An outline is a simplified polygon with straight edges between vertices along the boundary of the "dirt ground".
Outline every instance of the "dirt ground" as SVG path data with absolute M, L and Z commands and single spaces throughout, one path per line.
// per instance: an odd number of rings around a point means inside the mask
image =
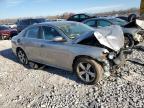
M 95 108 L 144 108 L 144 63 L 144 47 L 142 44 L 140 49 L 134 49 L 133 54 L 129 55 L 129 59 L 137 59 L 140 63 L 135 63 L 128 61 L 127 62 L 126 66 L 121 68 L 116 71 L 120 72 L 115 76 L 113 76 L 111 80 L 107 79 L 95 85 L 85 85 L 80 82 L 79 81 L 74 73 L 50 67 L 46 67 L 40 70 L 34 70 L 24 66 L 20 64 L 16 57 L 12 52 L 11 47 L 11 43 L 8 39 L 4 41 L 0 41 L 0 108 L 93 108 L 95 105 Z

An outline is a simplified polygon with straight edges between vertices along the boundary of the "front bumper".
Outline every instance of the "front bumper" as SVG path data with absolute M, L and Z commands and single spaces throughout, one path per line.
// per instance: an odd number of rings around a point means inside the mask
M 111 73 L 111 71 L 115 69 L 124 65 L 126 60 L 126 56 L 127 54 L 132 52 L 132 50 L 127 49 L 123 49 L 118 53 L 114 55 L 116 56 L 111 59 L 108 57 L 106 58 L 109 58 L 103 61 L 104 73 L 105 77 L 109 77 Z

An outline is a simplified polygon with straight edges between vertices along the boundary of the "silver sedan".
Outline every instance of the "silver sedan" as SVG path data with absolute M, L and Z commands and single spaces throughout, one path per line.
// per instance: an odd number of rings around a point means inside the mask
M 122 49 L 124 45 L 124 38 L 123 33 L 120 27 L 116 26 L 105 28 L 98 30 L 97 31 L 90 27 L 84 24 L 76 22 L 62 21 L 60 22 L 52 22 L 36 24 L 30 26 L 24 30 L 19 34 L 16 36 L 12 38 L 12 48 L 14 53 L 18 58 L 22 64 L 26 65 L 30 63 L 30 62 L 34 64 L 32 68 L 38 68 L 40 64 L 47 65 L 59 68 L 70 71 L 76 72 L 79 79 L 85 83 L 88 84 L 92 84 L 97 82 L 101 80 L 105 76 L 109 76 L 110 74 L 110 68 L 111 68 L 116 65 L 120 65 L 123 60 L 123 56 Z

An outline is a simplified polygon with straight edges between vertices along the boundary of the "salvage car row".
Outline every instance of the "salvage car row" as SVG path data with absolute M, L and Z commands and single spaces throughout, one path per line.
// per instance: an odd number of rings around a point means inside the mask
M 56 22 L 48 22 L 36 24 L 32 25 L 25 29 L 18 35 L 12 38 L 12 47 L 13 51 L 23 65 L 31 65 L 32 68 L 36 69 L 43 65 L 46 65 L 70 71 L 76 72 L 79 79 L 87 84 L 92 84 L 98 82 L 104 78 L 110 76 L 112 70 L 124 65 L 127 54 L 132 52 L 130 49 L 125 47 L 124 42 L 125 40 L 122 28 L 120 26 L 116 25 L 95 29 L 89 26 L 82 23 L 70 21 L 60 21 Z
M 17 26 L 22 29 L 16 29 L 22 32 L 12 38 L 12 49 L 14 53 L 18 58 L 20 62 L 24 65 L 29 65 L 33 68 L 36 69 L 44 65 L 55 67 L 66 70 L 75 72 L 80 80 L 87 84 L 93 84 L 100 81 L 105 77 L 109 77 L 112 70 L 124 65 L 127 54 L 131 53 L 131 49 L 134 45 L 143 41 L 144 39 L 144 25 L 142 20 L 136 20 L 129 22 L 123 20 L 118 18 L 109 18 L 107 17 L 97 18 L 93 18 L 87 19 L 81 22 L 67 21 L 54 21 L 46 22 L 42 19 L 30 21 L 33 23 L 27 23 L 27 25 L 23 25 L 26 20 L 20 20 Z M 38 21 L 35 24 L 34 21 Z
M 113 25 L 118 25 L 122 27 L 124 33 L 125 39 L 125 47 L 132 47 L 138 43 L 142 42 L 143 40 L 143 27 L 142 27 L 138 25 L 135 19 L 136 16 L 132 14 L 133 15 L 129 15 L 134 17 L 130 18 L 132 17 L 126 17 L 122 16 L 118 17 L 98 17 L 87 14 L 76 14 L 67 19 L 69 21 L 76 21 L 81 22 L 96 29 L 98 28 L 105 27 Z M 50 22 L 53 20 L 47 20 L 43 18 L 38 18 L 34 19 L 23 19 L 17 20 L 16 24 L 16 28 L 18 29 L 9 28 L 6 26 L 2 26 L 1 24 L 0 33 L 0 39 L 10 39 L 14 36 L 21 32 L 24 29 L 30 25 L 43 22 Z M 131 19 L 133 20 L 130 20 Z

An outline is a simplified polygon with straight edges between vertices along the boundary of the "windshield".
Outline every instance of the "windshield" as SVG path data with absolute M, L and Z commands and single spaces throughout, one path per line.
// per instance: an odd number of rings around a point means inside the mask
M 114 18 L 112 19 L 108 19 L 111 21 L 115 24 L 118 25 L 123 26 L 127 24 L 128 22 L 124 20 L 118 18 Z
M 9 28 L 5 26 L 0 26 L 0 30 L 8 30 Z
M 32 24 L 37 23 L 45 22 L 45 19 L 32 19 L 31 22 Z
M 75 39 L 76 37 L 81 35 L 89 31 L 95 30 L 94 29 L 84 24 L 80 23 L 72 22 L 68 22 L 70 23 L 62 23 L 56 24 L 58 28 L 59 28 L 71 39 Z

